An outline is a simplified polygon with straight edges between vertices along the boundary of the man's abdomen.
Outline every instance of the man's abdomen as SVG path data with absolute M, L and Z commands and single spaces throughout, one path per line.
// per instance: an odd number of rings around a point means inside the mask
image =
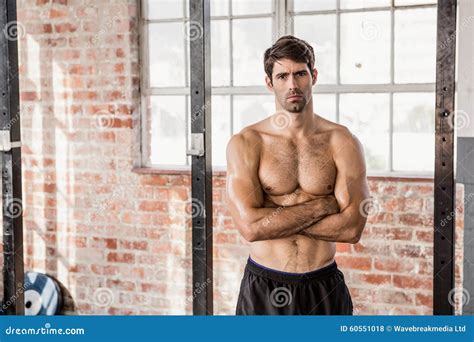
M 298 273 L 309 272 L 325 266 L 331 263 L 334 259 L 336 251 L 335 243 L 311 238 L 297 234 L 286 238 L 261 241 L 256 241 L 251 243 L 250 254 L 253 260 L 267 267 L 284 272 Z

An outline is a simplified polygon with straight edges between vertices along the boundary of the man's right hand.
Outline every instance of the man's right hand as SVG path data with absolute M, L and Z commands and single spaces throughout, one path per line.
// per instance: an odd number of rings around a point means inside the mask
M 325 216 L 339 213 L 340 209 L 336 198 L 333 193 L 328 195 L 322 195 L 315 198 L 309 201 L 305 202 L 306 205 L 314 207 L 316 215 L 322 214 Z
M 340 208 L 336 198 L 333 194 L 331 194 L 326 196 L 327 202 L 328 215 L 330 215 L 335 214 L 340 212 Z

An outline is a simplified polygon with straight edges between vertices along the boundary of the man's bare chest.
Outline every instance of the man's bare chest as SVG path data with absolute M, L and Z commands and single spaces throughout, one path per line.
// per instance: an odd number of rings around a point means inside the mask
M 309 195 L 321 195 L 333 193 L 336 176 L 336 167 L 333 160 L 330 147 L 327 141 L 324 137 L 318 137 L 310 140 L 294 143 L 280 139 L 268 139 L 264 141 L 260 158 L 259 171 L 259 177 L 265 193 L 272 196 L 279 196 L 292 193 L 298 190 Z

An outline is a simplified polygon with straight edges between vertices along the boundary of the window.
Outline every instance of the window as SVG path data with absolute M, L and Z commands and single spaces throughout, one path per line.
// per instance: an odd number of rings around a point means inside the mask
M 434 136 L 436 29 L 436 0 L 211 0 L 211 57 L 213 142 L 213 164 L 215 169 L 225 168 L 225 146 L 232 134 L 274 112 L 274 99 L 264 86 L 263 53 L 280 35 L 293 34 L 308 41 L 315 48 L 318 82 L 314 89 L 314 111 L 325 118 L 346 125 L 361 141 L 364 146 L 369 174 L 409 173 L 432 174 L 434 165 Z M 141 39 L 142 83 L 142 163 L 143 167 L 182 168 L 190 165 L 190 158 L 185 155 L 190 134 L 189 63 L 188 39 L 194 39 L 189 32 L 188 0 L 142 0 Z

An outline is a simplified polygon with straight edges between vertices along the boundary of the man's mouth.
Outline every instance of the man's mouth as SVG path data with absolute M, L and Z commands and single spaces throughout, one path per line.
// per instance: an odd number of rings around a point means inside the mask
M 291 95 L 286 98 L 289 100 L 301 99 L 303 97 L 300 95 Z

